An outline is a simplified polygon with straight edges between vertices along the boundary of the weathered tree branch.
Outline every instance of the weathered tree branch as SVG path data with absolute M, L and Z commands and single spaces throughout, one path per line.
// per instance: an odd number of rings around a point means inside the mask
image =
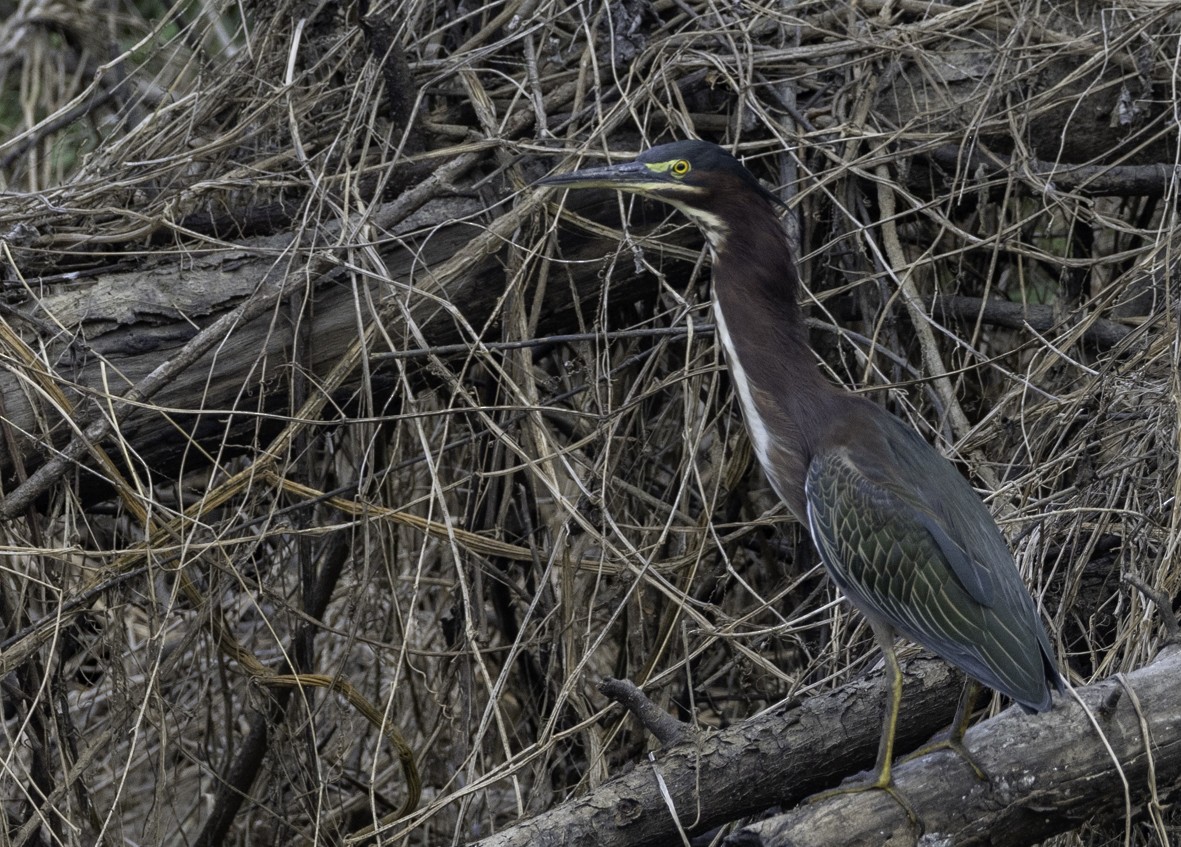
M 951 144 L 931 152 L 932 159 L 947 169 L 963 169 L 975 174 L 990 176 L 1016 174 L 1040 187 L 1039 183 L 1045 183 L 1060 191 L 1076 192 L 1085 196 L 1116 196 L 1161 197 L 1176 178 L 1177 166 L 1171 163 L 1159 163 L 1128 165 L 1083 165 L 1042 161 L 1034 158 L 1018 161 L 983 152 L 978 149 L 967 152 Z
M 1038 332 L 1048 332 L 1063 319 L 1062 312 L 1050 305 L 1038 304 L 1026 304 L 994 298 L 988 299 L 955 295 L 940 295 L 933 299 L 933 312 L 940 318 L 952 317 L 962 320 L 981 320 L 987 324 L 1020 330 L 1027 326 Z M 1106 319 L 1100 318 L 1091 322 L 1083 332 L 1083 338 L 1103 349 L 1110 348 L 1121 342 L 1132 332 L 1134 328 Z
M 1168 652 L 1143 669 L 1078 691 L 1086 710 L 1069 696 L 1058 696 L 1050 713 L 1028 716 L 1015 707 L 973 728 L 965 738 L 968 748 L 992 779 L 982 784 L 953 752 L 936 752 L 895 768 L 896 783 L 924 821 L 927 833 L 947 836 L 948 844 L 1028 845 L 1125 805 L 1120 770 L 1128 780 L 1127 808 L 1134 809 L 1181 778 L 1181 698 L 1174 683 L 1181 671 L 1181 650 Z M 881 702 L 876 680 L 858 682 L 790 709 L 776 709 L 738 725 L 670 749 L 589 793 L 478 842 L 481 847 L 515 847 L 519 845 L 604 845 L 612 847 L 672 844 L 678 831 L 652 771 L 658 768 L 683 828 L 696 833 L 779 805 L 790 806 L 872 763 L 880 728 Z M 747 827 L 731 837 L 732 845 L 914 844 L 918 836 L 899 805 L 882 791 L 838 796 Z M 941 661 L 920 658 L 907 664 L 900 749 L 914 749 L 952 716 L 958 683 Z M 1106 748 L 1108 743 L 1120 762 L 1117 768 Z M 1151 760 L 1156 782 L 1147 779 Z M 1144 745 L 1145 727 L 1152 745 Z
M 430 295 L 434 274 L 448 260 L 469 252 L 479 229 L 455 220 L 473 216 L 481 205 L 475 201 L 432 201 L 395 232 L 381 254 L 390 272 L 390 281 L 348 275 L 346 267 L 314 256 L 303 257 L 291 234 L 246 240 L 239 249 L 194 254 L 94 275 L 82 283 L 44 286 L 37 297 L 7 311 L 7 321 L 17 332 L 6 333 L 7 365 L 0 368 L 1 421 L 11 435 L 0 440 L 0 477 L 19 467 L 56 476 L 82 458 L 86 448 L 115 430 L 129 451 L 111 451 L 116 459 L 131 454 L 151 473 L 171 473 L 183 462 L 200 465 L 202 450 L 225 456 L 251 449 L 289 412 L 290 350 L 301 347 L 306 358 L 297 365 L 317 378 L 327 374 L 357 337 L 358 310 L 370 310 L 365 318 L 387 320 L 386 336 L 418 348 L 400 315 L 374 314 L 370 304 L 405 295 L 408 288 L 425 295 L 410 298 L 408 308 L 433 346 L 463 341 L 471 344 L 452 314 Z M 600 298 L 602 244 L 573 238 L 565 257 L 574 260 L 563 271 L 570 284 L 543 288 L 540 332 L 565 332 L 580 329 L 577 318 L 582 303 Z M 448 281 L 446 299 L 475 328 L 495 324 L 495 311 L 507 281 L 497 256 L 475 256 L 458 277 Z M 379 394 L 392 377 L 392 369 L 374 366 L 370 387 L 358 371 L 333 400 L 345 406 L 366 387 Z M 632 263 L 621 263 L 611 281 L 620 294 L 635 286 L 651 285 Z M 314 305 L 297 323 L 283 313 L 282 300 L 292 297 Z M 592 216 L 612 216 L 617 208 L 596 197 L 581 211 Z M 46 382 L 60 391 L 70 405 L 62 406 L 45 389 Z M 25 508 L 27 498 L 15 500 L 3 512 L 10 516 Z M 308 333 L 315 343 L 297 345 L 296 333 Z M 98 475 L 82 475 L 84 495 Z M 406 197 L 387 205 L 393 213 Z M 321 241 L 333 242 L 328 226 Z
M 659 707 L 644 694 L 641 689 L 629 680 L 609 678 L 603 680 L 598 687 L 601 693 L 628 709 L 664 747 L 692 739 L 693 726 L 680 721 Z
M 896 785 L 920 817 L 931 843 L 1004 847 L 1033 844 L 1092 819 L 1134 814 L 1181 784 L 1181 700 L 1175 683 L 1181 671 L 1181 650 L 1171 648 L 1146 668 L 1078 690 L 1082 706 L 1070 696 L 1056 698 L 1052 711 L 1039 715 L 1023 715 L 1015 706 L 970 730 L 964 742 L 991 780 L 982 783 L 953 752 L 940 752 L 900 766 L 894 770 Z M 733 847 L 818 847 L 836 844 L 912 844 L 920 837 L 898 804 L 881 791 L 837 796 L 743 828 L 725 842 Z
M 695 833 L 779 805 L 790 806 L 812 793 L 836 784 L 846 775 L 872 766 L 877 750 L 883 703 L 878 675 L 827 694 L 777 708 L 721 731 L 701 733 L 696 741 L 680 744 L 657 753 L 654 762 L 638 762 L 634 769 L 577 798 L 510 827 L 480 842 L 480 847 L 637 847 L 677 843 L 677 830 L 655 774 L 658 770 L 683 827 Z M 905 692 L 898 736 L 900 749 L 914 749 L 951 721 L 962 682 L 940 660 L 920 658 L 905 664 Z

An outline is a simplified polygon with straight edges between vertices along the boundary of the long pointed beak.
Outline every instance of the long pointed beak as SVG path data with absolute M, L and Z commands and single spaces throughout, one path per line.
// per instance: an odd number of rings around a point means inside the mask
M 623 164 L 582 169 L 567 173 L 549 176 L 536 181 L 534 185 L 539 187 L 570 188 L 605 188 L 623 191 L 642 191 L 660 187 L 667 183 L 640 162 L 629 162 Z

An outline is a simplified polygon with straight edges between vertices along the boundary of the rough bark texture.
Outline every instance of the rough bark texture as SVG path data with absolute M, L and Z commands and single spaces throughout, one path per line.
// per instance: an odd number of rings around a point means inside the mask
M 1181 671 L 1181 650 L 1174 646 L 1148 666 L 1077 691 L 1081 704 L 1068 695 L 1057 699 L 1050 713 L 1023 716 L 1015 707 L 972 729 L 965 738 L 967 748 L 991 780 L 982 783 L 953 752 L 938 752 L 903 765 L 895 771 L 896 786 L 923 822 L 918 831 L 895 801 L 881 791 L 844 795 L 745 827 L 725 842 L 734 847 L 816 847 L 836 844 L 913 845 L 922 834 L 932 844 L 954 844 L 958 847 L 1016 847 L 1035 843 L 1097 817 L 1117 819 L 1142 814 L 1147 806 L 1166 805 L 1181 784 L 1181 701 L 1176 682 Z
M 881 791 L 839 795 L 742 828 L 725 841 L 734 847 L 826 847 L 830 845 L 914 845 L 922 835 L 934 843 L 1012 847 L 1032 844 L 1101 814 L 1136 814 L 1153 798 L 1167 803 L 1166 794 L 1181 784 L 1181 700 L 1175 683 L 1181 671 L 1181 650 L 1172 647 L 1149 666 L 1078 691 L 1082 706 L 1069 694 L 1057 697 L 1051 712 L 1030 716 L 1014 706 L 969 730 L 965 746 L 991 779 L 982 783 L 956 753 L 940 750 L 896 767 L 896 786 L 921 818 L 923 829 L 915 829 L 897 802 Z M 527 845 L 656 845 L 674 843 L 678 836 L 669 805 L 677 810 L 679 826 L 690 833 L 706 831 L 720 823 L 762 813 L 778 805 L 790 805 L 873 763 L 880 724 L 880 699 L 872 682 L 859 682 L 834 693 L 783 708 L 657 754 L 654 761 L 637 763 L 634 770 L 559 806 L 478 842 L 479 847 L 523 847 Z M 908 664 L 899 750 L 915 749 L 951 715 L 958 683 L 936 659 L 921 659 Z M 661 775 L 668 799 L 655 778 Z
M 448 200 L 431 203 L 396 230 L 431 233 L 388 244 L 383 254 L 390 280 L 350 274 L 339 265 L 313 276 L 296 294 L 271 312 L 234 328 L 215 349 L 204 355 L 154 396 L 152 405 L 132 411 L 120 422 L 118 460 L 127 446 L 141 468 L 171 474 L 204 466 L 206 453 L 227 457 L 259 447 L 283 422 L 267 416 L 293 413 L 291 378 L 294 367 L 315 385 L 342 357 L 368 322 L 379 321 L 397 350 L 417 350 L 471 340 L 471 329 L 496 331 L 487 324 L 505 290 L 504 268 L 496 255 L 477 256 L 463 273 L 440 284 L 431 270 L 469 250 L 478 230 L 455 219 L 478 211 L 478 204 Z M 11 436 L 0 440 L 0 474 L 11 475 L 18 464 L 27 473 L 68 440 L 74 429 L 120 405 L 116 398 L 182 351 L 199 330 L 252 296 L 278 265 L 291 263 L 294 273 L 307 273 L 306 259 L 294 260 L 299 239 L 286 234 L 243 241 L 237 250 L 181 255 L 162 253 L 159 260 L 42 287 L 37 296 L 10 310 L 6 318 L 28 350 L 25 361 L 0 371 L 3 418 Z M 581 238 L 568 245 L 564 285 L 552 284 L 525 293 L 540 300 L 529 304 L 541 314 L 540 334 L 578 332 L 583 305 L 602 296 L 601 264 L 607 245 Z M 369 375 L 375 395 L 391 389 L 395 374 L 375 363 L 370 369 L 356 369 L 332 400 L 349 407 Z M 625 262 L 612 278 L 613 296 L 624 299 L 651 295 L 649 276 Z M 604 196 L 581 199 L 580 209 L 591 216 L 610 218 L 617 206 Z M 84 474 L 82 491 L 104 497 L 106 489 Z M 54 402 L 44 388 L 59 387 L 70 407 Z M 393 305 L 399 297 L 409 304 L 407 313 Z
M 844 776 L 873 766 L 879 740 L 883 702 L 878 674 L 834 692 L 776 708 L 723 730 L 703 733 L 695 740 L 655 754 L 655 761 L 638 761 L 632 770 L 581 796 L 478 842 L 480 847 L 593 847 L 640 847 L 675 843 L 677 826 L 670 813 L 669 800 L 678 813 L 679 826 L 696 833 L 744 816 L 761 814 L 774 806 L 792 806 L 807 795 L 838 784 Z M 951 721 L 962 682 L 939 659 L 919 658 L 904 666 L 906 685 L 898 736 L 900 750 L 914 749 Z M 667 800 L 656 774 L 667 788 Z

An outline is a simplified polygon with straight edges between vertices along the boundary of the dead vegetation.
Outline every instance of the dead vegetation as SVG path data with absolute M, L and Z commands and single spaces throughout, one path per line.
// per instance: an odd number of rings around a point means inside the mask
M 836 598 L 809 545 L 756 472 L 708 322 L 708 267 L 695 234 L 667 210 L 594 197 L 563 213 L 526 186 L 551 167 L 694 134 L 730 146 L 792 205 L 819 366 L 908 419 L 986 490 L 1076 686 L 1146 665 L 1162 643 L 1156 610 L 1119 581 L 1129 573 L 1174 599 L 1181 590 L 1177 457 L 1177 70 L 1181 16 L 1172 4 L 831 2 L 425 2 L 61 3 L 0 2 L 0 260 L 3 264 L 0 633 L 0 833 L 14 844 L 362 844 L 464 844 L 582 794 L 641 759 L 654 742 L 595 688 L 605 676 L 629 679 L 670 714 L 704 728 L 730 726 L 782 701 L 834 690 L 870 672 L 877 659 L 867 627 Z M 1056 844 L 1170 843 L 1178 824 L 1139 805 L 1058 839 Z

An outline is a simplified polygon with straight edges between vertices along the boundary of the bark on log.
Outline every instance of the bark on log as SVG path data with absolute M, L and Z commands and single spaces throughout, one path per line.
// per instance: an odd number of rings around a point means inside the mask
M 930 843 L 974 847 L 1014 847 L 1036 843 L 1095 818 L 1115 820 L 1141 812 L 1147 804 L 1166 803 L 1163 795 L 1181 784 L 1181 702 L 1176 683 L 1181 671 L 1181 648 L 1170 648 L 1145 668 L 1079 690 L 1081 705 L 1070 696 L 1057 698 L 1050 713 L 1024 716 L 1015 706 L 970 730 L 964 741 L 991 781 L 981 783 L 955 753 L 942 751 L 902 765 L 895 772 L 896 785 L 921 819 L 925 833 L 917 832 L 897 802 L 882 792 L 841 795 L 744 828 L 725 841 L 731 847 L 813 847 L 838 844 L 911 845 L 923 834 Z
M 872 766 L 877 752 L 883 702 L 878 675 L 849 684 L 838 691 L 772 709 L 752 719 L 658 753 L 654 761 L 637 763 L 634 769 L 607 782 L 588 793 L 514 825 L 479 842 L 479 847 L 656 847 L 681 842 L 657 777 L 658 773 L 679 816 L 679 825 L 695 833 L 780 805 L 790 806 L 812 793 L 837 784 L 844 776 Z M 915 749 L 952 720 L 962 681 L 940 660 L 923 657 L 906 663 L 903 707 L 897 731 L 900 750 Z
M 1171 648 L 1146 668 L 1079 690 L 1085 709 L 1069 695 L 1057 696 L 1051 712 L 1028 716 L 1015 706 L 968 731 L 966 746 L 992 779 L 982 783 L 956 754 L 942 750 L 896 767 L 896 784 L 923 820 L 930 842 L 1011 847 L 1035 843 L 1099 814 L 1130 812 L 1181 781 L 1181 698 L 1174 683 L 1181 672 L 1181 650 Z M 872 763 L 880 728 L 881 700 L 875 680 L 856 683 L 793 708 L 780 708 L 692 743 L 676 746 L 582 796 L 478 842 L 479 847 L 594 845 L 615 847 L 679 843 L 678 826 L 693 834 L 781 805 L 791 805 Z M 899 805 L 881 791 L 838 796 L 746 827 L 728 838 L 729 845 L 913 845 L 919 837 Z M 918 747 L 934 729 L 951 718 L 958 682 L 938 659 L 918 659 L 907 664 L 899 750 Z M 667 802 L 655 777 L 658 770 L 667 789 Z M 1120 773 L 1129 781 L 1126 797 Z M 669 802 L 680 819 L 673 822 Z
M 1014 21 L 1000 16 L 966 25 L 956 38 L 900 46 L 895 72 L 883 74 L 872 111 L 881 125 L 903 128 L 909 133 L 957 137 L 967 125 L 973 127 L 973 145 L 978 140 L 1004 155 L 1013 150 L 1012 113 L 1017 109 L 1028 122 L 1021 148 L 1036 157 L 1061 164 L 1106 162 L 1120 154 L 1123 165 L 1151 165 L 1172 160 L 1165 153 L 1167 146 L 1148 143 L 1127 154 L 1129 135 L 1168 118 L 1159 106 L 1143 104 L 1132 90 L 1153 91 L 1157 81 L 1137 75 L 1136 61 L 1130 50 L 1104 53 L 1093 38 L 1067 36 L 1078 24 L 1049 13 L 1030 37 L 1035 44 L 1054 45 L 1057 55 L 1039 64 L 1035 85 L 1028 85 L 1032 75 L 1020 55 L 1029 48 L 1013 44 Z M 1094 61 L 1101 54 L 1106 61 Z
M 270 313 L 235 327 L 220 343 L 119 424 L 117 436 L 125 448 L 110 451 L 115 458 L 134 456 L 138 473 L 168 477 L 211 461 L 204 452 L 224 458 L 260 447 L 292 409 L 290 374 L 295 368 L 310 376 L 313 384 L 339 361 L 367 321 L 385 319 L 386 336 L 410 349 L 422 347 L 396 310 L 377 308 L 392 297 L 404 297 L 410 316 L 432 346 L 471 340 L 459 324 L 480 328 L 489 323 L 507 284 L 502 260 L 495 254 L 477 257 L 461 276 L 445 281 L 446 291 L 435 291 L 434 270 L 468 250 L 481 229 L 455 221 L 473 217 L 483 208 L 478 200 L 431 202 L 403 226 L 399 239 L 381 251 L 391 280 L 353 277 L 339 264 L 326 273 L 309 273 L 314 249 L 304 249 L 291 234 L 246 240 L 237 249 L 162 255 L 160 261 L 45 285 L 30 278 L 27 302 L 5 310 L 4 367 L 0 369 L 0 419 L 8 433 L 0 441 L 0 477 L 11 480 L 17 470 L 27 475 L 92 419 L 120 405 L 117 398 L 179 352 L 200 330 L 253 295 L 264 280 L 274 280 L 277 263 L 287 263 L 285 274 L 309 274 L 308 284 Z M 570 238 L 565 250 L 567 285 L 551 284 L 541 293 L 542 333 L 577 331 L 580 305 L 601 297 L 604 243 Z M 613 296 L 631 297 L 657 287 L 630 262 L 622 262 L 612 276 Z M 582 199 L 581 214 L 610 220 L 618 205 L 594 197 Z M 347 407 L 363 389 L 359 371 L 337 393 L 333 403 Z M 96 475 L 83 475 L 80 489 L 87 500 L 107 493 Z M 392 368 L 372 368 L 372 389 L 377 396 L 392 382 Z M 337 244 L 333 231 L 316 235 L 316 245 Z M 60 388 L 70 407 L 55 401 L 45 386 Z M 436 295 L 452 305 L 461 320 L 440 306 Z M 422 239 L 404 235 L 410 231 L 430 233 Z
M 1022 303 L 994 298 L 988 299 L 955 295 L 939 295 L 932 300 L 932 309 L 936 317 L 943 319 L 952 318 L 971 321 L 980 320 L 986 324 L 1013 329 L 1022 329 L 1027 326 L 1040 333 L 1049 332 L 1067 317 L 1050 305 Z M 1121 343 L 1135 330 L 1131 327 L 1101 317 L 1090 322 L 1082 334 L 1083 338 L 1101 349 L 1108 349 Z

